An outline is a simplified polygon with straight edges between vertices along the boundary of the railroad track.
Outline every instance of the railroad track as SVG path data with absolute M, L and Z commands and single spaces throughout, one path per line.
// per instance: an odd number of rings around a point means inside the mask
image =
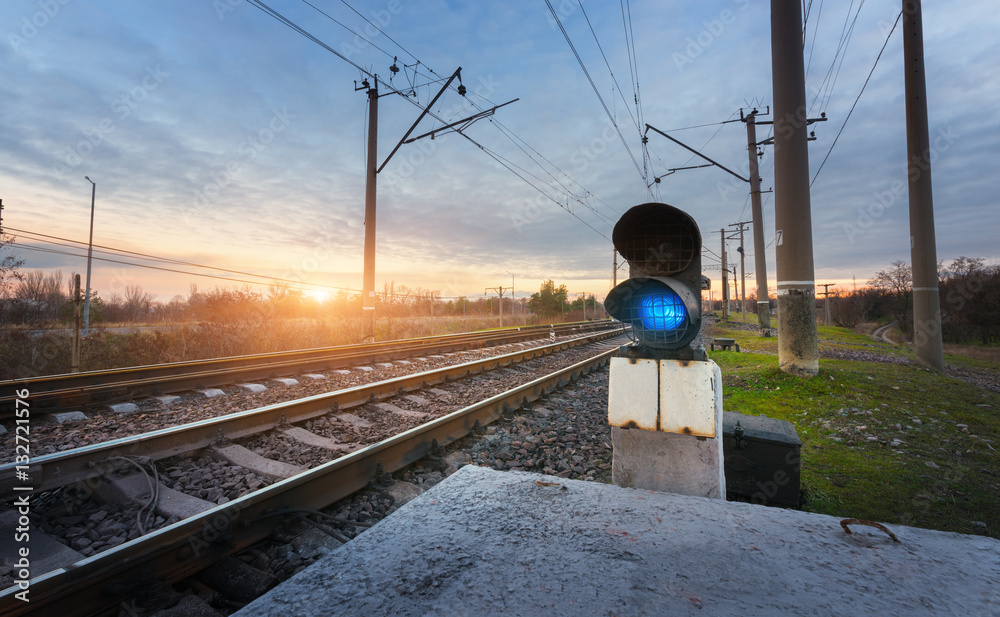
M 15 380 L 0 381 L 0 419 L 12 418 L 18 390 L 27 390 L 31 393 L 32 409 L 54 411 L 73 407 L 129 401 L 140 397 L 211 388 L 238 382 L 313 371 L 320 371 L 431 354 L 438 354 L 473 347 L 485 347 L 529 340 L 549 335 L 562 336 L 617 327 L 610 320 L 552 325 L 529 326 L 356 345 L 351 345 L 233 357 L 57 375 Z
M 194 451 L 210 451 L 213 456 L 247 461 L 236 441 L 275 431 L 330 448 L 332 460 L 293 474 L 273 472 L 274 484 L 219 505 L 204 502 L 198 513 L 108 549 L 41 574 L 33 573 L 30 605 L 15 599 L 16 586 L 0 592 L 0 612 L 6 615 L 96 615 L 120 605 L 123 599 L 149 586 L 150 580 L 176 582 L 269 536 L 285 512 L 321 509 L 365 487 L 380 472 L 393 472 L 422 458 L 437 444 L 446 445 L 464 437 L 478 425 L 487 425 L 505 412 L 531 402 L 567 382 L 606 363 L 622 342 L 615 331 L 606 331 L 527 350 L 296 400 L 41 457 L 34 460 L 28 473 L 36 492 L 75 486 L 93 492 L 120 468 L 160 461 Z M 328 437 L 311 434 L 298 425 L 308 421 L 313 427 L 345 422 L 353 426 L 362 414 L 349 411 L 369 409 L 383 399 L 400 400 L 407 392 L 426 391 L 460 378 L 522 372 L 511 366 L 587 344 L 587 358 L 456 409 L 443 411 L 425 421 L 425 413 L 401 408 L 388 412 L 406 419 L 402 431 L 372 443 L 335 443 Z M 11 495 L 15 484 L 14 465 L 0 466 L 0 483 L 4 495 Z M 159 499 L 181 502 L 184 498 L 165 489 Z M 120 482 L 149 482 L 141 475 Z

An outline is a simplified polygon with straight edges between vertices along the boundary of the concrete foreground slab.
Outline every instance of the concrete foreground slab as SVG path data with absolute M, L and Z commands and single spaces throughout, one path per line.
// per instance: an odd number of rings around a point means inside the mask
M 645 491 L 519 472 L 497 472 L 469 464 L 369 530 L 234 614 L 239 617 L 315 617 L 331 615 L 440 615 L 597 616 L 724 615 L 757 616 L 790 615 L 910 616 L 917 615 L 999 615 L 1000 607 L 1000 542 L 994 539 L 892 525 L 900 544 L 875 528 L 854 525 L 848 535 L 834 517 L 714 499 Z

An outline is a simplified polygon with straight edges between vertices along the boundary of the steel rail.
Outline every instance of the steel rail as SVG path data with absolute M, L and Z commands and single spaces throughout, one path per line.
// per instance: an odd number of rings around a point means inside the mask
M 284 423 L 298 423 L 335 411 L 349 408 L 460 377 L 478 373 L 560 351 L 582 344 L 616 336 L 616 330 L 567 339 L 556 343 L 354 387 L 284 402 L 168 428 L 32 458 L 26 470 L 15 462 L 0 464 L 0 494 L 14 500 L 19 494 L 13 487 L 25 484 L 17 479 L 19 472 L 26 472 L 31 479 L 33 491 L 43 491 L 78 483 L 88 484 L 99 480 L 103 475 L 127 464 L 121 461 L 110 463 L 106 460 L 115 457 L 147 457 L 157 460 L 208 447 L 226 440 L 237 439 L 272 429 Z
M 480 343 L 503 344 L 536 338 L 540 332 L 554 331 L 558 333 L 604 328 L 611 322 L 601 321 L 551 325 L 530 326 L 391 341 L 372 344 L 350 345 L 163 364 L 0 381 L 0 417 L 11 416 L 18 390 L 28 389 L 33 409 L 82 405 L 224 385 L 239 381 L 267 378 L 298 372 L 327 370 L 424 354 L 445 353 Z
M 612 348 L 583 361 L 436 419 L 240 498 L 70 565 L 47 573 L 30 581 L 30 604 L 15 599 L 16 585 L 0 593 L 0 613 L 12 617 L 27 615 L 57 615 L 67 617 L 99 615 L 117 606 L 127 598 L 151 586 L 178 581 L 229 555 L 253 545 L 271 535 L 276 512 L 297 508 L 320 509 L 348 496 L 366 486 L 374 476 L 377 463 L 386 471 L 396 471 L 424 457 L 434 442 L 449 444 L 467 435 L 477 423 L 486 425 L 500 417 L 504 411 L 519 408 L 605 364 L 619 349 Z

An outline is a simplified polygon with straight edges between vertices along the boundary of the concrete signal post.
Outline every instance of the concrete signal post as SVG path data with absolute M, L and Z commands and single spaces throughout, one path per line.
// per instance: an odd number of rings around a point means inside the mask
M 701 326 L 701 234 L 695 221 L 683 211 L 663 203 L 648 203 L 630 208 L 614 227 L 612 239 L 616 249 L 629 263 L 630 277 L 610 291 L 604 305 L 611 316 L 631 326 L 635 343 L 624 347 L 610 365 L 608 415 L 612 430 L 613 454 L 612 479 L 620 486 L 722 499 L 726 498 L 723 462 L 721 373 L 718 365 L 708 360 L 703 347 L 691 348 Z

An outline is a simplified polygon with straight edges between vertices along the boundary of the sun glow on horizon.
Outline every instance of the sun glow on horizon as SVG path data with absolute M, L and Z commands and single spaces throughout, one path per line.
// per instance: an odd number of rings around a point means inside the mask
M 329 299 L 329 292 L 322 290 L 316 290 L 312 291 L 306 292 L 306 295 L 318 303 L 323 303 Z

